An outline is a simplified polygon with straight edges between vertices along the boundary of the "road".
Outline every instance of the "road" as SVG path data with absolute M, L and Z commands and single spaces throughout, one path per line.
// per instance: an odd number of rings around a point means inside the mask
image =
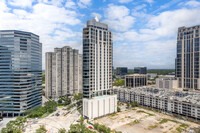
M 0 130 L 5 127 L 6 127 L 6 124 L 10 121 L 14 120 L 18 117 L 13 117 L 11 118 L 4 118 L 3 121 L 0 122 Z

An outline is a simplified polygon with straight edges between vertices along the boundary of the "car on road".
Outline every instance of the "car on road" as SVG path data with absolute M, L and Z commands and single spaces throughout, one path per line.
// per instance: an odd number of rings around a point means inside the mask
M 93 129 L 93 127 L 92 126 L 88 126 L 89 129 Z
M 61 114 L 57 113 L 54 115 L 58 116 Z

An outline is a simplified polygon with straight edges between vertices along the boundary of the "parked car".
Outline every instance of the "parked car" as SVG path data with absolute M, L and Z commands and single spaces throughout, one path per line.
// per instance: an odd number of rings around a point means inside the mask
M 58 116 L 61 114 L 57 113 L 54 115 Z
M 93 127 L 91 126 L 87 127 L 90 129 L 93 129 Z

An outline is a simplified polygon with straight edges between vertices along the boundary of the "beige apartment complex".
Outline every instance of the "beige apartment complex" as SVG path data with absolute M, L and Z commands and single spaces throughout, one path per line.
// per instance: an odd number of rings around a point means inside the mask
M 45 81 L 45 93 L 46 97 L 51 97 L 52 99 L 56 99 L 60 97 L 60 96 L 71 95 L 78 94 L 76 93 L 82 92 L 82 56 L 83 55 L 79 54 L 79 51 L 68 46 L 66 46 L 62 48 L 56 48 L 55 47 L 54 52 L 47 52 L 45 56 L 46 56 L 46 61 L 45 76 L 46 74 Z

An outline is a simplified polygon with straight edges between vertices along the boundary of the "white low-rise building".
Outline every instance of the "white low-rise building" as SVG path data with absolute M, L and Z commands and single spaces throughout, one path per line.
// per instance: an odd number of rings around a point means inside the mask
M 107 115 L 107 114 L 111 114 L 112 113 L 117 112 L 117 95 L 106 95 L 102 96 L 94 97 L 90 99 L 84 98 L 83 101 L 83 116 L 87 117 L 88 119 L 92 119 Z
M 177 89 L 178 87 L 178 83 L 176 79 L 174 78 L 157 78 L 156 81 L 156 88 L 163 89 Z

